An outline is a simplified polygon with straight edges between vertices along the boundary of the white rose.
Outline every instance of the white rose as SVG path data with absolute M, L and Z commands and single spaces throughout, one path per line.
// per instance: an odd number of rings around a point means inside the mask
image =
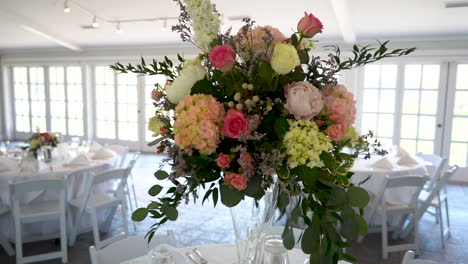
M 189 61 L 186 63 L 181 71 L 181 75 L 175 79 L 172 84 L 166 87 L 166 91 L 167 97 L 171 103 L 178 104 L 182 100 L 189 96 L 192 88 L 196 82 L 203 79 L 207 73 L 201 64 L 200 60 L 196 59 L 196 60 Z

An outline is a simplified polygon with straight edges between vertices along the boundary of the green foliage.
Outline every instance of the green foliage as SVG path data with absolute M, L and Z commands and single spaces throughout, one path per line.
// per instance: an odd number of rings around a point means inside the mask
M 243 198 L 244 200 L 244 193 L 226 185 L 222 182 L 221 181 L 220 186 L 221 201 L 225 206 L 229 207 L 233 207 L 237 205 Z
M 149 212 L 147 208 L 137 208 L 132 214 L 132 220 L 136 222 L 140 222 L 144 220 L 148 214 L 148 212 Z
M 159 62 L 153 60 L 151 64 L 147 64 L 143 57 L 141 57 L 141 64 L 135 66 L 129 63 L 128 65 L 124 65 L 120 63 L 115 63 L 114 65 L 110 65 L 110 68 L 114 70 L 118 73 L 126 73 L 130 72 L 142 75 L 163 75 L 167 76 L 172 80 L 176 78 L 176 73 L 173 62 L 166 56 L 165 56 L 163 61 Z M 184 60 L 178 53 L 177 57 L 180 62 L 184 62 Z
M 148 190 L 148 194 L 154 197 L 155 196 L 157 195 L 162 191 L 163 187 L 159 185 L 154 185 Z
M 163 180 L 169 177 L 169 174 L 165 171 L 161 170 L 157 170 L 159 171 L 155 172 L 154 176 L 159 180 Z

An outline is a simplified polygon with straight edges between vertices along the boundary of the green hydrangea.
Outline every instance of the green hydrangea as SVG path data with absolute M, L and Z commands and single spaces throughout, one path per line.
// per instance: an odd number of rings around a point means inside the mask
M 305 165 L 311 168 L 324 166 L 323 162 L 320 158 L 320 154 L 324 151 L 329 151 L 333 147 L 330 140 L 326 135 L 319 131 L 318 127 L 314 122 L 298 120 L 288 120 L 289 126 L 290 124 L 289 130 L 284 137 L 283 144 L 286 149 L 286 152 L 288 156 L 288 163 L 290 168 L 294 168 L 301 165 Z

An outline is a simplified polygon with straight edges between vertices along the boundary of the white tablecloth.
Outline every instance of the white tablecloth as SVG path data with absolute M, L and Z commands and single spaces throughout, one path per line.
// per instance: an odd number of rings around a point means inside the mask
M 63 160 L 55 160 L 48 164 L 48 168 L 39 172 L 22 172 L 19 170 L 8 171 L 0 173 L 0 195 L 1 203 L 11 208 L 9 185 L 10 182 L 18 182 L 38 178 L 64 178 L 68 176 L 67 183 L 67 199 L 70 200 L 79 196 L 84 192 L 85 175 L 91 172 L 95 173 L 107 170 L 112 168 L 115 162 L 118 157 L 114 157 L 106 160 L 92 160 L 89 166 L 67 166 L 67 162 Z M 25 236 L 51 234 L 58 231 L 58 222 L 45 222 L 43 223 L 38 223 L 23 225 L 23 233 Z M 0 216 L 0 232 L 12 241 L 14 237 L 14 232 L 11 211 Z M 58 199 L 58 193 L 42 192 L 28 194 L 21 203 L 25 204 L 43 201 L 54 200 Z M 100 214 L 100 219 L 104 219 L 106 212 Z
M 388 158 L 391 162 L 394 168 L 390 170 L 372 168 L 371 164 L 382 157 L 374 157 L 369 160 L 365 160 L 361 159 L 357 160 L 351 171 L 355 173 L 351 178 L 352 183 L 357 184 L 361 182 L 371 175 L 368 181 L 361 185 L 361 187 L 367 190 L 372 195 L 376 195 L 381 190 L 386 174 L 391 177 L 404 176 L 419 176 L 423 177 L 427 174 L 431 176 L 433 169 L 432 164 L 428 163 L 417 157 L 412 157 L 419 163 L 414 165 L 402 166 L 397 164 L 398 157 L 389 156 Z M 411 197 L 414 192 L 414 188 L 396 188 L 388 191 L 385 194 L 385 198 L 388 203 L 397 204 L 408 203 Z
M 209 264 L 232 264 L 237 263 L 236 246 L 232 244 L 219 244 L 215 245 L 196 246 L 207 260 Z M 297 249 L 292 250 L 288 252 L 289 257 L 292 264 L 303 264 L 308 256 L 304 254 L 301 250 Z M 143 256 L 138 258 L 134 259 L 121 263 L 122 264 L 149 264 L 148 260 L 146 256 Z M 194 247 L 184 248 L 178 249 L 178 252 L 185 256 L 185 252 L 191 251 Z M 176 262 L 175 264 L 192 264 L 186 259 L 185 262 L 181 261 Z M 350 264 L 349 262 L 343 261 L 339 261 L 338 264 Z

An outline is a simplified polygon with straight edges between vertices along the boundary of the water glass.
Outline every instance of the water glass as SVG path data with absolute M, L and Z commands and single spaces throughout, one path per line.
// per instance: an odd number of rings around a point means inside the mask
M 175 264 L 174 253 L 174 248 L 171 246 L 164 244 L 162 244 L 149 252 L 150 264 Z
M 284 247 L 282 238 L 278 235 L 269 235 L 264 238 L 263 249 L 263 254 L 261 260 L 261 264 L 291 264 L 288 254 L 288 250 Z

